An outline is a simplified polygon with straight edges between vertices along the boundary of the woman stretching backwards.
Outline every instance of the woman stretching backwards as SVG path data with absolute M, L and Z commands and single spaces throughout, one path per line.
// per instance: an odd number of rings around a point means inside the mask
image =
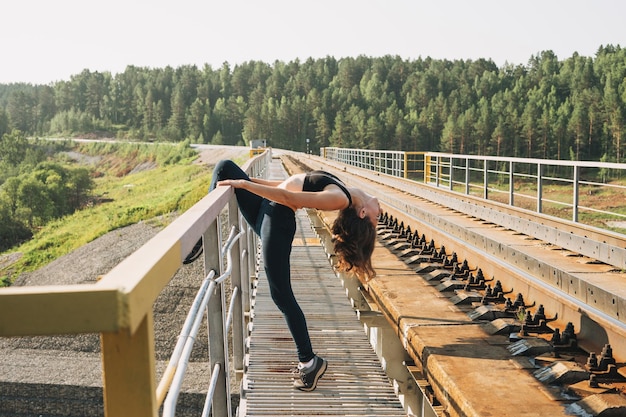
M 338 268 L 345 271 L 352 271 L 370 278 L 376 275 L 370 263 L 376 237 L 376 222 L 381 211 L 378 199 L 356 188 L 348 188 L 335 176 L 322 170 L 294 175 L 283 181 L 273 181 L 251 178 L 232 161 L 224 160 L 217 164 L 214 171 L 210 190 L 221 185 L 234 187 L 241 214 L 261 238 L 263 260 L 272 298 L 284 316 L 297 348 L 300 378 L 295 380 L 294 387 L 304 391 L 315 390 L 318 379 L 326 372 L 327 362 L 315 354 L 312 347 L 304 315 L 293 294 L 290 277 L 290 255 L 296 228 L 295 211 L 301 208 L 311 208 L 323 210 L 341 210 L 332 226 L 333 240 L 338 261 Z

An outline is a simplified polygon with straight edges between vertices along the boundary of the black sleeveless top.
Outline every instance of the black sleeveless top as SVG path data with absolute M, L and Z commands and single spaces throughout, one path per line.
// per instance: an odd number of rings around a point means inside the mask
M 316 192 L 323 191 L 326 186 L 332 184 L 337 185 L 345 194 L 349 201 L 349 206 L 352 205 L 352 201 L 351 196 L 345 185 L 344 185 L 339 178 L 332 174 L 321 170 L 316 170 L 307 173 L 304 179 L 303 186 L 303 191 Z

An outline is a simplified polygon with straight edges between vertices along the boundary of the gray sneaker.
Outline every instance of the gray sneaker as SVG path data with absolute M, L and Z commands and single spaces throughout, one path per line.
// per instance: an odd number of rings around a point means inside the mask
M 322 376 L 325 372 L 327 368 L 327 361 L 323 359 L 318 356 L 315 356 L 313 364 L 310 367 L 306 368 L 299 369 L 299 374 L 294 382 L 294 387 L 300 390 L 305 391 L 311 391 L 315 390 L 318 381 Z

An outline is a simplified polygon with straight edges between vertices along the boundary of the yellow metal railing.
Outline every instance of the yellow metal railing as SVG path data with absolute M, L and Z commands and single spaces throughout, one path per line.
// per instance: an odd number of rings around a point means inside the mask
M 263 153 L 268 149 L 264 147 L 259 147 L 257 148 L 252 148 L 249 150 L 249 154 L 250 158 L 252 158 L 257 155 L 259 155 Z
M 86 333 L 99 333 L 101 337 L 104 406 L 106 416 L 156 417 L 168 385 L 167 381 L 161 383 L 157 399 L 153 318 L 153 305 L 157 297 L 172 278 L 200 236 L 204 236 L 205 276 L 215 270 L 218 276 L 223 267 L 221 248 L 221 211 L 229 206 L 229 226 L 245 225 L 240 218 L 232 189 L 224 187 L 214 190 L 94 284 L 26 287 L 8 287 L 0 290 L 0 337 L 46 335 L 62 335 Z M 236 246 L 236 252 L 248 254 L 236 267 L 238 275 L 255 269 L 251 265 L 256 259 L 254 239 L 249 232 L 247 239 L 240 239 Z M 214 390 L 221 400 L 214 402 L 213 416 L 231 416 L 228 382 L 223 375 L 217 375 L 218 385 Z M 252 176 L 261 177 L 271 161 L 271 155 L 268 151 L 246 163 L 242 168 Z M 243 369 L 243 323 L 237 323 L 239 330 L 232 332 L 241 346 L 234 346 L 235 355 L 239 356 L 234 369 Z M 228 369 L 226 349 L 222 346 L 222 353 L 211 350 L 211 365 L 219 364 L 215 369 Z M 208 306 L 210 327 L 224 327 L 215 325 L 223 321 L 223 317 L 214 317 L 221 312 L 221 302 Z M 238 285 L 235 294 L 241 291 L 246 293 L 239 301 L 241 307 L 237 315 L 239 322 L 249 309 L 249 301 L 245 300 L 249 286 Z M 163 376 L 171 381 L 171 375 Z
M 425 169 L 425 152 L 413 152 L 382 150 L 356 149 L 343 148 L 328 147 L 320 149 L 320 155 L 325 158 L 351 165 L 361 168 L 394 176 L 420 181 L 424 181 Z

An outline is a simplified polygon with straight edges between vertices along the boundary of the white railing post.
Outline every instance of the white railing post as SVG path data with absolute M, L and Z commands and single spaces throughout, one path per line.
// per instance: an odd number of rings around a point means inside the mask
M 454 159 L 451 155 L 450 159 L 449 168 L 449 185 L 448 189 L 452 191 L 453 190 L 454 178 L 453 171 L 454 173 Z
M 512 206 L 514 205 L 514 196 L 515 192 L 514 185 L 514 163 L 513 161 L 509 161 L 509 205 Z
M 229 381 L 228 344 L 227 335 L 224 331 L 225 302 L 224 286 L 220 283 L 215 288 L 207 307 L 208 335 L 210 370 L 220 369 L 220 375 L 218 375 L 213 398 L 212 417 L 231 417 L 231 411 Z M 219 217 L 210 225 L 204 235 L 204 244 L 205 276 L 210 270 L 219 271 L 220 276 L 224 268 L 220 244 L 221 240 L 221 229 Z
M 470 190 L 470 160 L 469 158 L 465 158 L 465 194 L 469 196 Z
M 542 213 L 543 207 L 542 209 L 543 191 L 543 164 L 539 162 L 537 165 L 537 202 L 536 209 L 537 213 Z
M 580 169 L 579 165 L 574 165 L 573 178 L 573 186 L 572 209 L 572 222 L 578 222 L 579 197 L 580 173 Z
M 489 195 L 488 191 L 489 183 L 488 179 L 489 169 L 489 161 L 486 157 L 483 160 L 484 167 L 483 165 L 483 197 L 484 199 L 488 199 L 488 195 Z

